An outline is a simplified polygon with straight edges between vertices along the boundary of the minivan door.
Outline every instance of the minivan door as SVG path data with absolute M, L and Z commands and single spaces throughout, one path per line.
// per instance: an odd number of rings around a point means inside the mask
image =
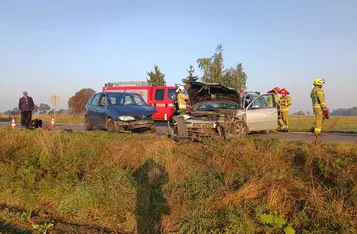
M 97 125 L 98 123 L 98 113 L 99 101 L 101 94 L 102 93 L 99 93 L 95 95 L 90 102 L 87 107 L 87 115 L 92 125 Z
M 98 107 L 97 118 L 97 125 L 104 128 L 106 127 L 106 121 L 108 114 L 109 107 L 107 95 L 104 93 L 101 94 Z
M 274 96 L 274 94 L 265 94 L 258 97 L 252 102 L 249 104 L 246 110 L 246 114 L 247 124 L 250 131 L 259 131 L 266 130 L 277 129 L 278 125 L 278 113 Z

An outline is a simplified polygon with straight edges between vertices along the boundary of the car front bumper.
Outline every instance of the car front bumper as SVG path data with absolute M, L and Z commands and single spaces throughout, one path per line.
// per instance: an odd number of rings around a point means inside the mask
M 134 121 L 114 121 L 114 124 L 117 131 L 129 131 L 143 129 L 152 129 L 155 127 L 154 122 L 153 120 L 138 120 Z

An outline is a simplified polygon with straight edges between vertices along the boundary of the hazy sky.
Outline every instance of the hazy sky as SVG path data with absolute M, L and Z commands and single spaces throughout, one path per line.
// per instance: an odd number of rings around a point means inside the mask
M 22 91 L 27 90 L 37 104 L 41 102 L 49 103 L 50 96 L 55 94 L 61 97 L 61 107 L 67 108 L 67 99 L 82 88 L 91 88 L 99 92 L 106 81 L 145 80 L 147 71 L 157 64 L 166 75 L 168 84 L 176 84 L 187 75 L 186 71 L 191 63 L 197 68 L 196 59 L 200 57 L 211 56 L 217 44 L 222 42 L 224 50 L 224 64 L 228 67 L 242 61 L 244 70 L 248 75 L 248 89 L 265 92 L 275 86 L 286 87 L 293 97 L 293 111 L 311 109 L 310 93 L 313 80 L 319 76 L 326 79 L 325 87 L 327 103 L 330 108 L 357 106 L 357 0 L 247 0 L 243 1 L 235 0 L 206 1 L 189 0 L 172 1 L 164 0 L 69 0 L 53 1 L 37 0 L 31 1 L 0 1 L 0 91 L 1 95 L 0 112 L 16 106 Z

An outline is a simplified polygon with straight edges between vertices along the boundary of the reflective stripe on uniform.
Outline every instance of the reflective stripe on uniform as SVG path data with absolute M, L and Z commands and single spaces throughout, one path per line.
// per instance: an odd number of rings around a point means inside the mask
M 179 109 L 186 109 L 186 105 L 184 105 L 180 104 L 179 107 Z

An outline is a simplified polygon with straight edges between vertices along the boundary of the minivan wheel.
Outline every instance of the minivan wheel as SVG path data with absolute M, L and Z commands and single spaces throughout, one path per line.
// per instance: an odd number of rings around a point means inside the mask
M 114 133 L 115 131 L 115 126 L 114 121 L 110 118 L 108 118 L 106 122 L 106 128 L 108 133 Z
M 94 127 L 92 123 L 90 121 L 88 116 L 85 116 L 85 129 L 86 131 L 90 131 L 93 130 L 93 126 Z

